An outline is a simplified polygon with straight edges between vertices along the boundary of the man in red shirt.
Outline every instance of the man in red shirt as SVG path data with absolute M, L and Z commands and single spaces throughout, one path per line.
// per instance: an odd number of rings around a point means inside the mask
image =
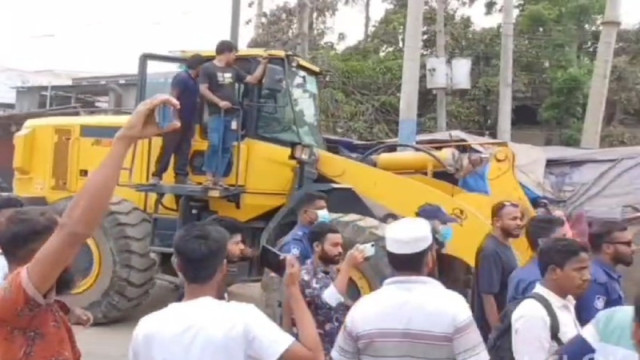
M 111 150 L 98 168 L 92 172 L 84 187 L 75 197 L 60 219 L 45 208 L 24 208 L 12 210 L 3 219 L 0 231 L 0 241 L 10 269 L 10 274 L 0 289 L 0 359 L 23 360 L 79 360 L 80 354 L 70 325 L 64 310 L 55 300 L 56 293 L 67 291 L 74 285 L 68 269 L 84 243 L 101 223 L 107 210 L 125 158 L 130 149 L 137 140 L 153 136 L 162 132 L 155 121 L 154 110 L 163 104 L 179 108 L 178 101 L 167 95 L 159 95 L 141 103 L 114 139 Z M 174 122 L 166 131 L 178 129 L 180 123 Z

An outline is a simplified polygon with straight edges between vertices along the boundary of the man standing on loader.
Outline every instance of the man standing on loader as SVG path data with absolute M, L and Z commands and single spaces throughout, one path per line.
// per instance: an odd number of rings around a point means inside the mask
M 232 146 L 234 141 L 240 141 L 235 137 L 241 119 L 235 119 L 238 115 L 237 108 L 239 104 L 236 94 L 236 83 L 257 84 L 263 77 L 268 59 L 262 59 L 260 65 L 252 75 L 248 75 L 234 66 L 237 48 L 231 41 L 223 40 L 216 45 L 216 58 L 202 66 L 199 79 L 200 91 L 208 106 L 208 114 L 209 118 L 207 126 L 209 145 L 205 158 L 204 167 L 207 177 L 206 186 L 223 186 L 222 179 L 230 173 L 232 166 Z
M 204 58 L 199 54 L 195 54 L 188 58 L 186 64 L 186 69 L 178 73 L 173 77 L 171 85 L 171 95 L 179 101 L 181 107 L 177 110 L 178 118 L 181 124 L 180 130 L 163 134 L 163 139 L 161 147 L 156 160 L 155 169 L 152 175 L 152 183 L 156 184 L 160 183 L 163 175 L 168 169 L 171 157 L 174 156 L 174 167 L 175 183 L 180 184 L 184 184 L 188 183 L 188 162 L 191 149 L 191 145 L 192 139 L 195 133 L 195 127 L 197 122 L 199 91 L 198 81 L 197 80 L 200 66 L 205 62 Z

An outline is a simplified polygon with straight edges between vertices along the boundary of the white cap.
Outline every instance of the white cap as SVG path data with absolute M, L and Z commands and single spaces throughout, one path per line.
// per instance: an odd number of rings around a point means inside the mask
M 396 254 L 413 254 L 424 250 L 430 246 L 433 242 L 431 225 L 428 221 L 422 218 L 410 217 L 406 217 L 393 222 L 387 225 L 385 229 L 385 241 L 387 251 Z

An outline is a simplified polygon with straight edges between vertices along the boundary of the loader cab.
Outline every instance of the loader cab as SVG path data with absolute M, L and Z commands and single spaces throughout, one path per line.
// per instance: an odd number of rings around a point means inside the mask
M 242 118 L 243 137 L 252 138 L 288 147 L 293 144 L 300 143 L 316 148 L 324 149 L 325 145 L 319 127 L 318 78 L 321 72 L 317 68 L 293 56 L 280 51 L 269 52 L 248 50 L 238 54 L 235 66 L 247 74 L 252 74 L 258 66 L 262 56 L 266 53 L 270 59 L 261 85 L 257 86 L 238 84 L 236 89 L 238 98 L 243 107 Z M 180 56 L 172 56 L 152 54 L 143 54 L 140 58 L 137 103 L 159 93 L 169 93 L 172 77 L 179 71 L 190 54 L 186 52 Z M 207 108 L 202 100 L 199 107 L 200 129 L 199 134 L 200 140 L 206 140 Z M 211 60 L 216 56 L 206 53 L 201 54 Z

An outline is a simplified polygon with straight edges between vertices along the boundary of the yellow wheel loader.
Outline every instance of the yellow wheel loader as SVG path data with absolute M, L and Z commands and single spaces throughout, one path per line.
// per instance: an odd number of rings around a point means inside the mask
M 349 158 L 330 151 L 319 130 L 320 117 L 318 104 L 320 69 L 293 54 L 254 48 L 239 52 L 236 67 L 251 74 L 265 55 L 270 59 L 261 85 L 239 85 L 237 89 L 242 108 L 237 141 L 234 146 L 234 165 L 224 190 L 210 190 L 199 185 L 176 185 L 168 175 L 160 185 L 150 183 L 153 164 L 160 148 L 161 138 L 141 141 L 130 152 L 110 209 L 103 224 L 88 241 L 73 265 L 80 280 L 69 300 L 92 311 L 97 323 L 113 322 L 123 318 L 147 299 L 157 276 L 176 276 L 170 261 L 173 235 L 181 225 L 215 215 L 232 217 L 246 224 L 248 246 L 258 248 L 263 244 L 275 245 L 296 223 L 295 206 L 300 194 L 309 191 L 325 192 L 336 224 L 343 232 L 348 247 L 375 240 L 379 249 L 360 271 L 353 273 L 349 296 L 356 298 L 377 288 L 390 273 L 384 254 L 381 218 L 414 216 L 418 208 L 427 203 L 439 205 L 460 221 L 454 228 L 454 238 L 444 251 L 441 275 L 451 287 L 462 289 L 469 285 L 463 280 L 473 266 L 475 251 L 490 229 L 490 206 L 498 200 L 518 201 L 531 214 L 532 209 L 515 176 L 513 154 L 505 143 L 480 144 L 488 149 L 480 158 L 468 144 L 451 144 L 437 148 L 414 147 L 410 152 L 389 152 L 390 146 L 374 149 L 362 158 Z M 63 211 L 71 197 L 80 189 L 108 152 L 114 135 L 127 119 L 126 114 L 52 117 L 27 120 L 14 138 L 14 192 L 30 204 L 51 205 L 57 211 Z M 190 53 L 179 56 L 143 54 L 139 62 L 138 101 L 169 91 L 171 79 Z M 196 132 L 189 163 L 190 178 L 197 184 L 205 181 L 202 166 L 207 145 L 205 120 Z M 490 195 L 466 192 L 457 186 L 458 179 L 471 171 L 479 163 L 486 165 L 485 177 L 491 189 Z M 256 260 L 252 259 L 236 264 L 234 281 L 260 281 L 263 272 Z M 515 245 L 521 261 L 527 260 L 531 253 L 521 238 Z M 205 109 L 201 106 L 201 119 L 206 119 Z M 213 53 L 200 53 L 213 60 Z

